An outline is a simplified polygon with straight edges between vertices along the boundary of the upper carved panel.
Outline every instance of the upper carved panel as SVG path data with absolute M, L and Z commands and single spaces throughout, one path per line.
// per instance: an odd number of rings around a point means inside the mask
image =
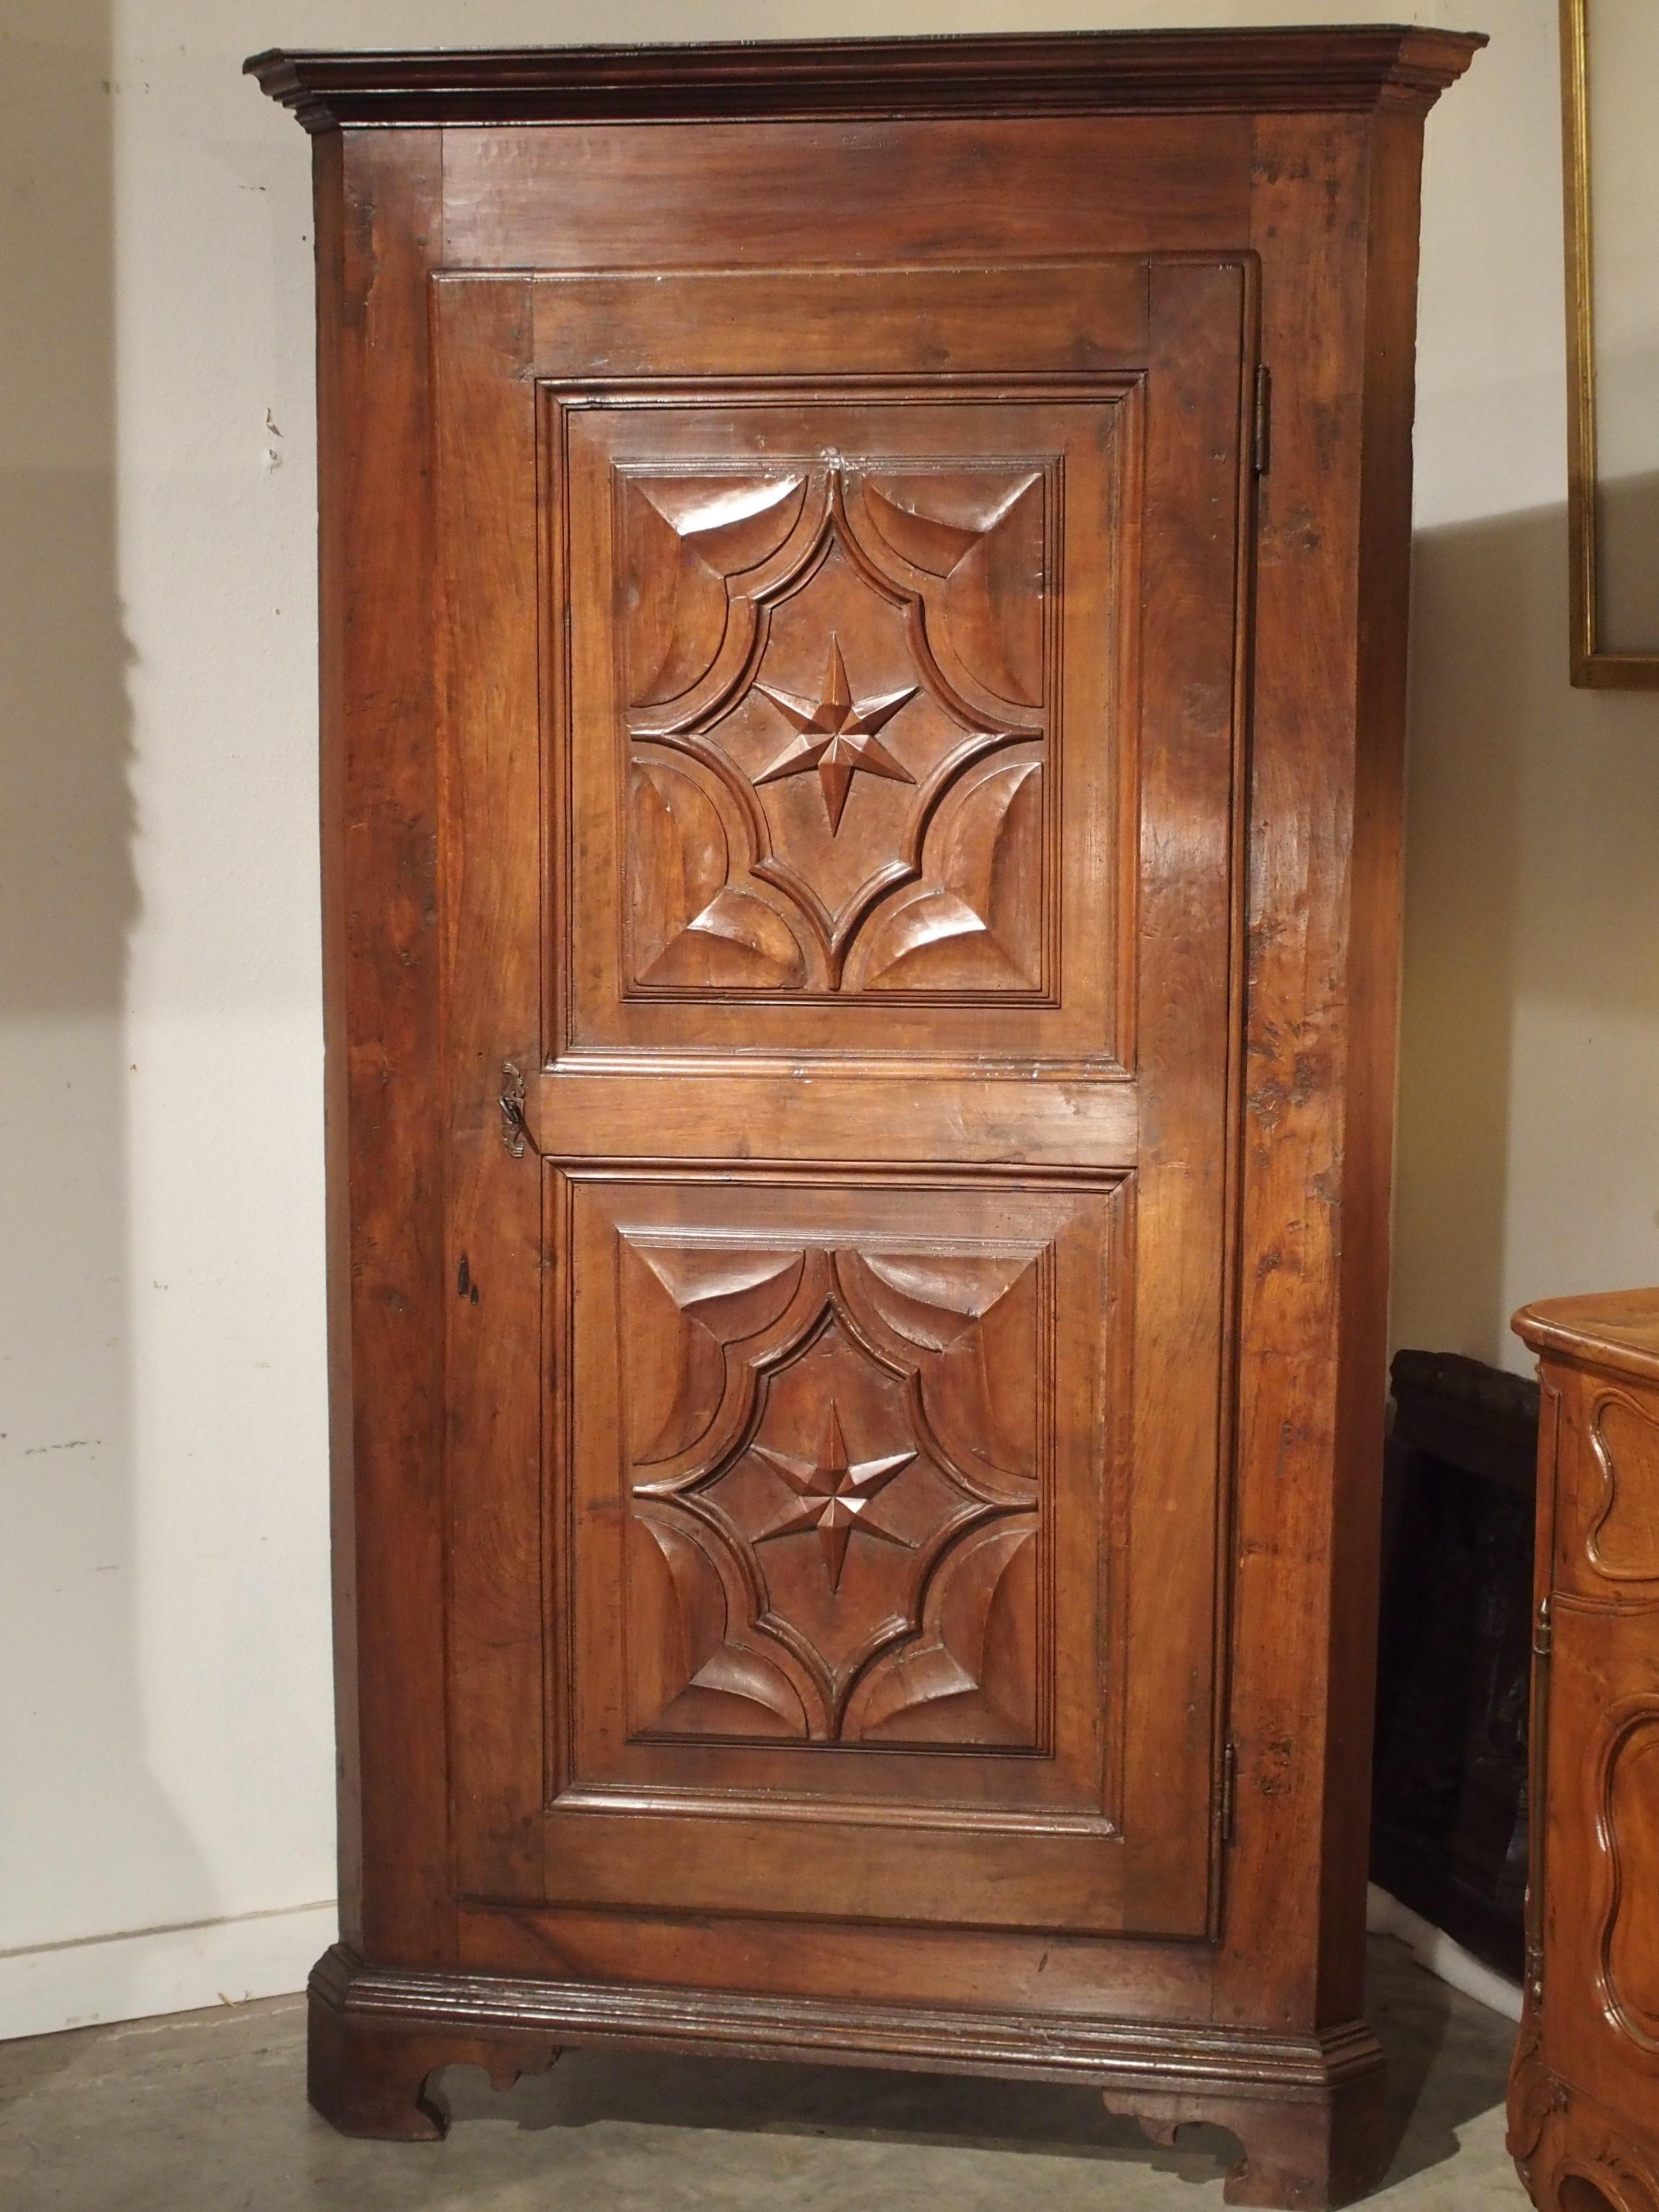
M 1043 1248 L 938 1254 L 796 1245 L 785 1249 L 623 1238 L 623 1337 L 667 1352 L 633 1378 L 629 1438 L 632 1540 L 628 1599 L 633 1730 L 636 1735 L 1039 1748 L 1037 1546 L 1042 1524 L 1040 1345 L 1048 1264 Z
M 893 993 L 1036 997 L 1044 994 L 1048 903 L 1057 462 L 880 465 L 835 460 L 665 473 L 627 470 L 617 474 L 620 639 L 633 779 L 625 934 L 629 985 L 634 992 Z

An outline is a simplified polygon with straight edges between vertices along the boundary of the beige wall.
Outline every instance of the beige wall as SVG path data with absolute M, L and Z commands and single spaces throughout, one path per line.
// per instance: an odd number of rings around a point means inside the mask
M 293 1986 L 326 1936 L 332 1869 L 326 1599 L 314 748 L 313 491 L 307 146 L 237 72 L 258 46 L 1305 21 L 1377 15 L 1494 28 L 1497 41 L 1431 121 L 1425 248 L 1417 632 L 1397 1308 L 1399 1338 L 1520 1363 L 1504 1324 L 1522 1297 L 1659 1277 L 1659 702 L 1573 695 L 1565 685 L 1561 296 L 1553 0 L 1472 0 L 1456 6 L 949 4 L 639 0 L 603 9 L 538 0 L 11 0 L 0 20 L 0 2033 Z
M 1431 123 L 1427 166 L 1419 374 L 1407 970 L 1396 1210 L 1395 1340 L 1527 1366 L 1505 1322 L 1516 1304 L 1539 1297 L 1659 1280 L 1659 696 L 1575 692 L 1565 681 L 1565 325 L 1554 0 L 1506 0 L 1489 15 L 1495 41 Z M 1650 0 L 1598 0 L 1601 9 L 1645 9 Z

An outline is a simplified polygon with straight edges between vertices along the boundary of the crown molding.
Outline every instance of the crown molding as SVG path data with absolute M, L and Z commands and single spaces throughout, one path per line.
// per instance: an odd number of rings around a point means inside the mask
M 270 51 L 248 59 L 244 69 L 312 132 L 368 126 L 739 120 L 1151 112 L 1366 112 L 1387 107 L 1425 113 L 1486 41 L 1484 34 L 1366 25 L 1316 29 L 1075 33 L 411 52 Z

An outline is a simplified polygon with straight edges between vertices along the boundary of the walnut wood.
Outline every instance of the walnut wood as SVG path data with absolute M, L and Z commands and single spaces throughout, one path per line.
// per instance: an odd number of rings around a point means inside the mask
M 329 1213 L 331 1408 L 343 1933 L 382 1959 L 453 1957 L 453 1917 L 442 1903 L 449 1879 L 443 1651 L 420 1636 L 420 1623 L 441 1617 L 445 1592 L 441 1061 L 435 920 L 438 769 L 429 631 L 434 530 L 427 501 L 408 497 L 411 465 L 422 483 L 430 437 L 426 273 L 441 228 L 441 140 L 434 131 L 414 131 L 351 149 L 325 137 L 313 149 L 318 248 L 321 671 L 321 790 Z M 376 1786 L 377 1745 L 399 1745 L 396 1787 Z M 399 1653 L 397 1664 L 361 1666 L 361 1653 Z
M 724 2046 L 740 2055 L 884 2063 L 905 2068 L 1108 2084 L 1115 2109 L 1209 2094 L 1243 2104 L 1243 2085 L 1312 2103 L 1351 2083 L 1376 2079 L 1376 2045 L 1362 2023 L 1310 2037 L 1270 2029 L 1219 2033 L 1194 2023 L 1155 2025 L 1082 2019 L 1057 2025 L 1042 2018 L 766 1995 L 576 1982 L 547 1972 L 531 1978 L 369 1968 L 343 1947 L 335 1947 L 313 1972 L 311 1995 L 356 2028 L 520 2032 L 540 2050 L 553 2043 L 688 2051 Z
M 1513 1326 L 1540 1357 L 1544 1410 L 1540 1443 L 1533 1723 L 1534 1795 L 1525 2011 L 1510 2083 L 1509 2149 L 1541 2212 L 1659 2212 L 1659 1289 L 1552 1301 L 1522 1310 Z
M 1421 114 L 1463 70 L 1485 37 L 1394 26 L 1370 26 L 1339 33 L 1285 27 L 1243 33 L 1204 31 L 964 37 L 411 54 L 269 52 L 246 63 L 267 94 L 293 109 L 309 131 L 373 123 L 496 124 L 568 120 L 702 119 L 782 114 L 796 116 L 1111 113 L 1371 110 L 1397 105 Z
M 1173 2146 L 1180 2126 L 1196 2120 L 1227 2129 L 1239 2138 L 1244 2154 L 1231 2169 L 1222 2191 L 1225 2203 L 1273 2208 L 1321 2208 L 1346 2203 L 1365 2193 L 1384 2160 L 1383 2076 L 1374 2067 L 1356 2071 L 1351 2078 L 1337 2072 L 1328 2093 L 1314 2099 L 1291 2095 L 1275 2102 L 1184 2094 L 1139 2100 L 1133 2108 L 1146 2133 L 1158 2142 Z
M 1318 2036 L 1079 2021 L 1072 2022 L 890 2005 L 702 1991 L 691 2000 L 673 1989 L 626 1984 L 375 1970 L 338 1946 L 320 1960 L 310 1984 L 314 2103 L 345 2132 L 416 2137 L 442 2133 L 443 2111 L 422 2086 L 441 2063 L 488 2063 L 497 2086 L 549 2065 L 563 2045 L 842 2063 L 1092 2085 L 1111 2110 L 1137 2118 L 1154 2142 L 1171 2143 L 1180 2126 L 1201 2122 L 1229 2129 L 1243 2146 L 1223 2191 L 1228 2203 L 1320 2211 L 1361 2194 L 1382 2161 L 1382 2081 L 1375 2043 L 1363 2024 Z
M 875 264 L 921 268 L 1203 248 L 1221 238 L 1248 241 L 1254 120 L 1246 115 L 1212 114 L 1200 130 L 1178 115 L 1124 113 L 1104 132 L 1095 118 L 998 115 L 982 119 L 902 115 L 820 123 L 757 119 L 702 124 L 698 194 L 686 200 L 682 125 L 636 123 L 623 130 L 586 124 L 451 131 L 445 139 L 446 252 L 453 262 L 470 268 L 740 269 L 786 272 L 802 266 Z M 839 221 L 826 227 L 820 198 L 825 166 L 833 171 Z M 1006 337 L 1015 361 L 1025 353 L 1017 330 Z M 815 159 L 799 164 L 809 142 Z
M 558 2045 L 518 2032 L 501 2033 L 493 2021 L 488 2033 L 468 2036 L 446 2020 L 425 2033 L 413 2018 L 401 2014 L 383 2024 L 360 2019 L 346 2008 L 352 1954 L 337 1948 L 325 1955 L 310 1979 L 308 2013 L 308 2096 L 313 2106 L 344 2133 L 384 2139 L 437 2141 L 447 2131 L 448 2112 L 430 2078 L 449 2064 L 470 2064 L 484 2069 L 496 2090 L 508 2089 L 523 2075 L 546 2072 L 559 2057 Z
M 313 2100 L 359 2132 L 429 2131 L 423 2083 L 445 2057 L 612 2040 L 1085 2079 L 1158 2129 L 1208 2116 L 1241 2137 L 1235 2203 L 1334 2204 L 1375 2171 L 1381 2054 L 1359 2014 L 1395 992 L 1417 189 L 1423 111 L 1479 41 L 1373 30 L 495 56 L 260 58 L 255 73 L 317 133 L 333 1358 L 344 1941 L 313 1981 Z
M 1056 1083 L 1034 1102 L 1019 1079 L 939 1075 L 930 1070 L 896 1075 L 879 1065 L 866 1076 L 838 1070 L 803 1082 L 787 1064 L 710 1075 L 700 1068 L 653 1066 L 649 1074 L 568 1065 L 528 1078 L 526 1130 L 544 1159 L 601 1161 L 721 1158 L 736 1148 L 712 1141 L 716 1130 L 741 1131 L 750 1158 L 773 1164 L 817 1159 L 842 1152 L 850 1112 L 872 1112 L 882 1133 L 869 1158 L 923 1164 L 946 1158 L 1022 1172 L 1041 1165 L 1131 1170 L 1139 1152 L 1136 1091 L 1127 1081 Z

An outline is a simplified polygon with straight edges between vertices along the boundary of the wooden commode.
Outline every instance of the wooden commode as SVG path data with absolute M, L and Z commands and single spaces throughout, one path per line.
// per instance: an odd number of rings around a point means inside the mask
M 1434 31 L 1373 28 L 430 55 L 267 54 L 249 67 L 313 134 L 319 265 L 323 769 L 343 1938 L 313 1978 L 312 2097 L 345 2130 L 434 2134 L 430 2074 L 459 2058 L 507 2076 L 583 2042 L 1008 2074 L 1090 2085 L 1159 2136 L 1210 2119 L 1241 2139 L 1232 2203 L 1322 2207 L 1363 2190 L 1378 2168 L 1381 2062 L 1361 1993 L 1393 1086 L 1419 182 L 1423 117 L 1481 41 Z
M 1541 1387 L 1532 1742 L 1533 1804 L 1525 2014 L 1510 2092 L 1510 2150 L 1542 2212 L 1659 2212 L 1659 1289 L 1543 1302 L 1522 1310 L 1514 1327 L 1540 1358 Z

